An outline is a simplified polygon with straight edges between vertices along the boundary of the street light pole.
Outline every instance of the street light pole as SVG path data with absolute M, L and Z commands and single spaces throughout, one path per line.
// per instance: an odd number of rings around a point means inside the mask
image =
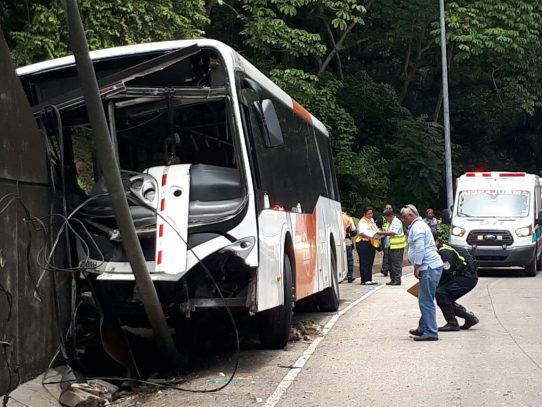
M 451 151 L 450 126 L 449 111 L 448 80 L 446 43 L 444 9 L 444 0 L 440 0 L 440 36 L 441 50 L 442 70 L 443 104 L 444 132 L 445 154 L 446 176 L 447 202 L 447 208 L 451 209 L 453 202 L 453 191 Z

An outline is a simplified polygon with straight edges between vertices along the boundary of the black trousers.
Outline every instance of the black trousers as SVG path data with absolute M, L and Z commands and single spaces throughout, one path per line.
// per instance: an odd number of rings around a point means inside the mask
M 374 261 L 376 251 L 373 245 L 368 241 L 361 241 L 356 243 L 356 249 L 359 259 L 360 269 L 361 283 L 372 281 L 372 269 Z
M 469 292 L 475 287 L 478 281 L 477 277 L 455 276 L 443 284 L 438 286 L 436 292 L 435 296 L 438 306 L 445 306 L 452 305 L 455 301 Z
M 383 258 L 381 272 L 384 275 L 388 275 L 390 269 L 389 262 L 389 247 L 385 248 L 384 247 L 382 252 L 383 254 Z
M 402 267 L 404 248 L 399 249 L 389 249 L 388 256 L 387 255 L 389 273 L 391 282 L 401 283 L 402 271 Z

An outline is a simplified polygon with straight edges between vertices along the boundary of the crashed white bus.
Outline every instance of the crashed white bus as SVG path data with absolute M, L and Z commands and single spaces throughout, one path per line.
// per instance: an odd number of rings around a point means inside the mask
M 166 315 L 188 318 L 202 309 L 229 307 L 244 309 L 257 318 L 260 338 L 264 347 L 281 348 L 287 343 L 293 305 L 302 300 L 324 311 L 336 311 L 339 303 L 338 283 L 345 275 L 345 250 L 339 198 L 328 133 L 320 122 L 234 50 L 215 40 L 187 40 L 127 46 L 90 52 L 100 89 L 101 96 L 132 216 L 147 265 Z M 89 120 L 79 86 L 73 57 L 65 57 L 20 68 L 18 73 L 38 121 L 49 140 L 52 173 L 61 174 L 63 199 L 70 210 L 87 201 L 74 215 L 83 230 L 71 236 L 74 254 L 81 267 L 99 274 L 96 281 L 108 290 L 111 300 L 121 309 L 138 305 L 138 294 L 103 180 L 94 164 L 89 188 L 81 188 L 78 171 L 87 159 L 76 156 L 79 138 L 89 137 Z

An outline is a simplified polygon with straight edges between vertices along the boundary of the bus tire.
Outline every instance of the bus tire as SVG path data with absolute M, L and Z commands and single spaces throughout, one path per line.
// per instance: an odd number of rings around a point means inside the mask
M 257 315 L 257 322 L 259 335 L 261 344 L 264 348 L 273 349 L 281 349 L 285 347 L 289 339 L 292 320 L 293 290 L 291 261 L 285 252 L 284 259 L 284 276 L 283 280 L 284 300 L 284 304 L 262 312 Z
M 532 260 L 529 264 L 525 266 L 524 275 L 528 277 L 534 277 L 536 276 L 537 266 L 537 259 L 536 250 L 534 256 Z
M 337 269 L 336 253 L 333 246 L 330 247 L 331 257 L 331 286 L 327 288 L 323 291 L 317 295 L 317 300 L 320 311 L 327 312 L 336 312 L 339 308 L 339 303 L 340 299 Z

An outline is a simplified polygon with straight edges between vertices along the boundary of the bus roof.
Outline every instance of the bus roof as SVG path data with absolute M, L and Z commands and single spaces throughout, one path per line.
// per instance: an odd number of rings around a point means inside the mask
M 204 48 L 212 48 L 219 52 L 225 60 L 232 83 L 236 83 L 232 73 L 236 70 L 242 70 L 249 76 L 296 113 L 324 134 L 330 136 L 323 124 L 316 118 L 248 61 L 229 46 L 219 41 L 210 39 L 193 39 L 187 40 L 168 41 L 124 46 L 98 50 L 90 52 L 90 58 L 94 61 L 113 59 L 128 55 L 141 54 L 185 48 L 192 45 L 197 45 Z M 22 67 L 17 69 L 17 74 L 22 77 L 54 71 L 75 66 L 75 60 L 74 55 L 50 60 Z

